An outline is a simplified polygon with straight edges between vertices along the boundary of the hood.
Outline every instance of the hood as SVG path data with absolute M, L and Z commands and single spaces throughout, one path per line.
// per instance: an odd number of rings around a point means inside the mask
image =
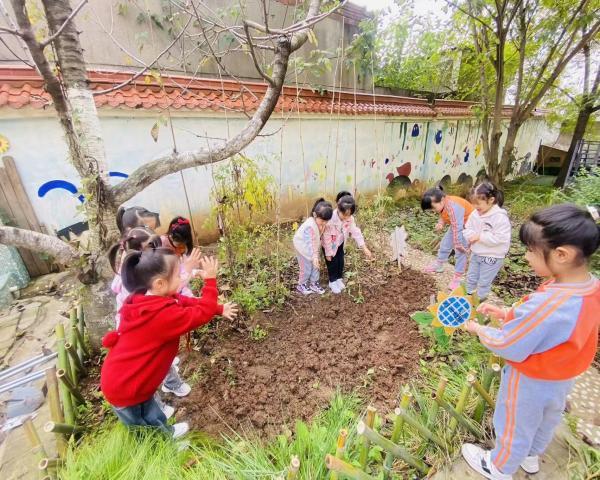
M 175 298 L 140 294 L 132 294 L 127 298 L 120 311 L 121 319 L 119 330 L 121 334 L 141 327 L 147 324 L 150 320 L 156 316 L 158 312 L 167 306 L 176 302 Z

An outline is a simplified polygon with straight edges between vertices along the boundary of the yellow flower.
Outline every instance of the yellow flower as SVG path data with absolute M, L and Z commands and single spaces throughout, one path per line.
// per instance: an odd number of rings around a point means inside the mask
M 296 222 L 294 222 L 292 226 L 293 231 L 296 231 L 298 228 L 298 223 Z
M 9 150 L 10 146 L 10 144 L 8 140 L 5 136 L 1 135 L 0 136 L 0 154 L 4 154 L 5 153 Z

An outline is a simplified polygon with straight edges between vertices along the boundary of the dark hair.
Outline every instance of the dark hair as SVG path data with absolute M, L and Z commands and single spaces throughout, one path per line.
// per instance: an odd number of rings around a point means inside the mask
M 496 185 L 490 181 L 484 180 L 471 189 L 471 196 L 476 197 L 483 200 L 487 200 L 494 197 L 494 203 L 500 207 L 502 207 L 504 203 L 504 195 L 503 191 L 498 189 Z
M 316 201 L 311 211 L 312 215 L 317 218 L 328 221 L 332 218 L 333 214 L 333 207 L 330 202 L 326 201 L 323 197 L 316 200 Z
M 188 254 L 192 251 L 193 247 L 193 239 L 191 227 L 189 220 L 180 216 L 176 216 L 178 217 L 173 218 L 169 224 L 168 231 L 167 233 L 171 240 L 176 242 L 186 244 L 186 253 Z
M 577 247 L 583 260 L 591 257 L 600 245 L 600 228 L 593 219 L 590 213 L 572 204 L 559 204 L 542 210 L 532 215 L 529 221 L 522 225 L 519 233 L 520 241 L 530 249 L 541 249 L 546 257 L 550 250 L 566 245 Z
M 117 226 L 121 234 L 125 234 L 132 228 L 144 226 L 143 218 L 153 218 L 156 223 L 156 229 L 160 226 L 159 214 L 148 210 L 143 207 L 135 206 L 130 208 L 121 207 L 117 210 L 116 219 Z
M 153 248 L 140 251 L 130 252 L 123 261 L 121 269 L 121 276 L 123 284 L 128 291 L 132 293 L 145 293 L 150 287 L 154 279 L 158 276 L 170 276 L 177 267 L 178 262 L 169 259 L 176 259 L 176 255 L 171 249 L 165 248 Z
M 151 230 L 145 227 L 136 227 L 129 230 L 122 238 L 119 243 L 114 244 L 108 251 L 107 255 L 111 266 L 114 272 L 118 274 L 117 263 L 117 256 L 119 252 L 124 252 L 132 250 L 140 251 L 149 246 L 155 248 L 161 247 L 161 242 L 160 237 Z
M 421 206 L 422 210 L 428 210 L 432 208 L 432 203 L 434 202 L 439 203 L 446 195 L 441 184 L 437 187 L 431 188 L 424 192 L 421 202 Z
M 337 207 L 340 212 L 345 213 L 349 212 L 353 215 L 356 211 L 356 204 L 355 200 L 350 192 L 344 191 L 340 191 L 336 197 Z

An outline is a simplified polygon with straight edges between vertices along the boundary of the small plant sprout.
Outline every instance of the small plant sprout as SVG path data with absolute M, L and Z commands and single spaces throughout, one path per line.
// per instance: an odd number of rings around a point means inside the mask
M 268 335 L 268 332 L 264 329 L 258 324 L 251 330 L 250 335 L 251 339 L 255 341 L 261 341 L 265 339 Z

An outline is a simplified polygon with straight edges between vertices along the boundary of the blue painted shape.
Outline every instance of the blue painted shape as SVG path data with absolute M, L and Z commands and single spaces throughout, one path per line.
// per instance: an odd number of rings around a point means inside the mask
M 128 175 L 124 173 L 116 171 L 110 171 L 109 174 L 110 178 L 111 177 L 128 178 Z
M 438 310 L 437 309 L 438 318 L 441 324 L 447 327 L 451 327 L 455 328 L 465 323 L 471 316 L 472 307 L 466 298 L 462 297 L 457 297 L 451 296 L 439 303 Z
M 435 142 L 436 144 L 440 144 L 442 140 L 442 130 L 437 130 L 437 131 L 434 138 L 435 138 Z
M 414 124 L 411 134 L 412 137 L 418 137 L 420 132 L 418 124 Z
M 387 165 L 389 162 L 390 161 L 389 158 L 385 158 L 385 162 L 383 162 Z
M 64 180 L 52 180 L 45 183 L 39 187 L 38 192 L 38 196 L 41 198 L 45 196 L 49 191 L 56 189 L 62 189 L 66 190 L 72 194 L 77 194 L 78 190 L 76 186 L 69 182 Z M 82 204 L 84 201 L 84 195 L 80 195 L 77 197 Z
M 464 161 L 465 163 L 469 161 L 470 152 L 468 147 L 465 147 L 464 154 L 465 152 Z

